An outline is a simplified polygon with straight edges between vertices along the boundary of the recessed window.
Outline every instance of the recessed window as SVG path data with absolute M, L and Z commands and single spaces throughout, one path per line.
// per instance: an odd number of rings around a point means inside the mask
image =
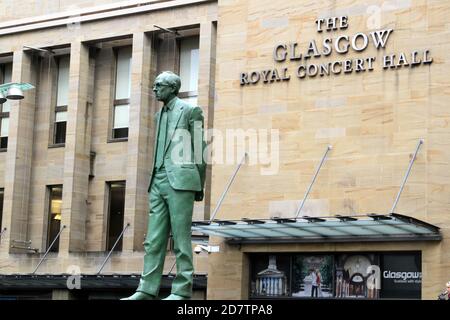
M 6 150 L 8 145 L 9 125 L 10 102 L 8 99 L 6 102 L 0 105 L 0 150 Z M 0 65 L 0 83 L 7 83 L 11 82 L 12 78 L 12 63 L 6 63 Z
M 2 119 L 1 117 L 0 128 L 0 149 L 7 149 L 8 142 L 9 122 L 9 117 L 3 117 Z
M 127 138 L 128 136 L 129 114 L 129 106 L 130 105 L 127 104 L 123 105 L 115 105 L 114 108 L 114 112 L 113 133 L 113 137 L 114 139 L 121 138 Z
M 116 49 L 116 66 L 115 89 L 113 116 L 113 123 L 112 138 L 115 139 L 128 138 L 129 118 L 130 94 L 131 90 L 131 68 L 132 48 L 129 46 Z
M 55 111 L 54 131 L 53 140 L 53 144 L 64 144 L 66 139 L 67 113 L 68 100 L 69 90 L 69 78 L 70 56 L 66 55 L 58 58 L 57 62 L 58 64 L 57 87 L 57 95 Z
M 55 126 L 55 130 L 54 143 L 57 144 L 61 144 L 65 143 L 66 134 L 67 118 L 67 111 L 59 111 L 61 112 L 56 112 Z
M 199 60 L 199 36 L 193 36 L 182 39 L 179 44 L 180 52 L 180 67 L 179 74 L 181 79 L 180 98 L 192 104 L 197 105 L 198 91 Z
M 124 219 L 125 197 L 125 189 L 126 185 L 125 181 L 121 181 L 117 182 L 108 182 L 109 196 L 108 216 L 107 227 L 107 240 L 106 247 L 108 251 L 112 249 L 114 244 L 118 239 L 123 230 L 124 226 Z M 115 248 L 115 251 L 122 251 L 122 240 L 121 238 Z
M 48 186 L 49 198 L 49 207 L 48 222 L 47 245 L 47 250 L 54 240 L 55 242 L 50 251 L 53 252 L 59 252 L 59 237 L 57 240 L 56 238 L 61 228 L 62 199 L 62 194 L 63 188 L 61 184 L 56 186 Z

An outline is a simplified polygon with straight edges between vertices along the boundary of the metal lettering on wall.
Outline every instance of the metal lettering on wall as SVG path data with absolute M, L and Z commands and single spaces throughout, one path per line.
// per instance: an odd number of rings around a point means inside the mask
M 400 68 L 410 68 L 433 63 L 429 49 L 387 54 L 382 57 L 381 61 L 377 61 L 377 57 L 373 56 L 363 58 L 343 59 L 320 63 L 316 63 L 310 60 L 329 56 L 334 52 L 343 55 L 353 52 L 359 53 L 371 46 L 377 50 L 385 49 L 390 37 L 394 31 L 392 28 L 365 33 L 359 32 L 353 35 L 339 35 L 335 37 L 326 37 L 318 44 L 315 40 L 311 40 L 307 46 L 301 49 L 298 42 L 276 44 L 273 51 L 273 60 L 278 63 L 285 63 L 289 61 L 300 61 L 299 65 L 293 70 L 287 67 L 274 68 L 240 73 L 240 82 L 241 86 L 263 83 L 270 83 L 287 81 L 291 80 L 291 75 L 301 79 L 353 73 L 369 72 L 373 71 L 377 63 L 385 70 L 394 70 Z M 348 16 L 316 19 L 317 32 L 343 30 L 348 29 Z

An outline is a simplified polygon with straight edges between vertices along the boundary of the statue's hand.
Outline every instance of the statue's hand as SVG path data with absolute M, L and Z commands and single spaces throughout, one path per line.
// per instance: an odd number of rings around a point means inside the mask
M 203 200 L 204 194 L 203 190 L 201 191 L 199 191 L 195 192 L 195 201 L 199 202 Z

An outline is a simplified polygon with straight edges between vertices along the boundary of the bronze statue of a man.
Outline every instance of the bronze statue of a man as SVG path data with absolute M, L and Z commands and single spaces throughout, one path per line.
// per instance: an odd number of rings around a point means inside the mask
M 158 296 L 165 258 L 168 238 L 171 230 L 174 242 L 174 251 L 176 258 L 177 274 L 172 284 L 171 294 L 165 299 L 172 300 L 188 299 L 192 296 L 193 274 L 193 261 L 191 237 L 191 227 L 194 201 L 202 201 L 206 166 L 203 156 L 203 152 L 206 145 L 203 136 L 203 116 L 201 107 L 191 105 L 177 97 L 181 84 L 180 77 L 171 72 L 166 71 L 156 77 L 153 88 L 156 99 L 164 103 L 163 108 L 155 114 L 156 128 L 156 142 L 154 150 L 153 166 L 149 186 L 149 219 L 147 235 L 144 244 L 145 251 L 143 272 L 136 293 L 122 300 L 143 300 L 154 299 Z

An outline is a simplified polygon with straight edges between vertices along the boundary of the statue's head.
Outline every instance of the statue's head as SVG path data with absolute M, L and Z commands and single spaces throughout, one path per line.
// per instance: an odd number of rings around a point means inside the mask
M 181 87 L 181 80 L 179 76 L 172 72 L 168 71 L 164 71 L 156 77 L 154 82 L 153 89 L 155 96 L 158 101 L 162 101 L 166 103 L 173 99 L 178 93 Z

